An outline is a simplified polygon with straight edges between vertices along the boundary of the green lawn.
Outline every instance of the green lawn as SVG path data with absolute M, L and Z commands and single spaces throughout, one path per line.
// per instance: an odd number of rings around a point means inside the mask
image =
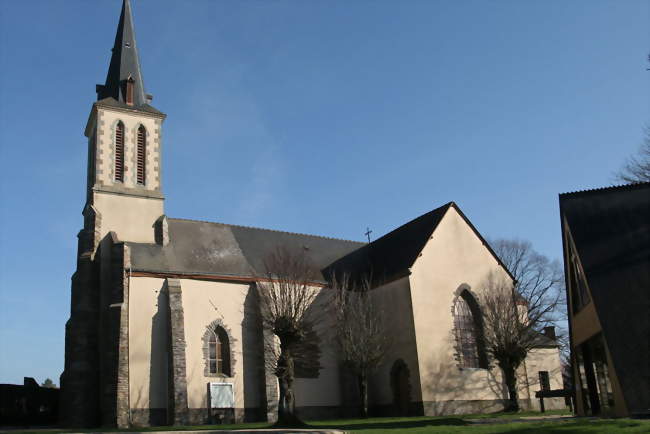
M 464 419 L 495 419 L 502 420 L 524 418 L 529 417 L 533 417 L 564 416 L 572 416 L 571 412 L 567 410 L 548 410 L 544 413 L 537 411 L 504 412 L 494 413 L 473 414 L 458 416 Z
M 509 420 L 523 417 L 558 416 L 568 414 L 564 412 L 552 411 L 544 414 L 533 412 L 525 412 L 514 414 L 501 413 L 444 417 L 374 418 L 364 419 L 350 419 L 319 421 L 308 421 L 309 427 L 317 429 L 336 429 L 348 432 L 360 432 L 364 434 L 383 433 L 397 433 L 401 432 L 434 434 L 443 433 L 501 433 L 522 434 L 545 433 L 567 434 L 574 433 L 650 433 L 650 420 L 622 419 L 573 419 L 550 421 L 523 421 Z M 248 424 L 200 426 L 139 428 L 124 431 L 215 430 L 256 429 L 269 427 L 268 423 L 246 423 Z M 97 432 L 97 430 L 89 430 L 86 432 Z M 51 432 L 64 432 L 54 430 Z
M 334 428 L 352 432 L 361 432 L 365 434 L 382 433 L 396 433 L 401 432 L 434 434 L 443 433 L 511 433 L 515 434 L 552 433 L 650 433 L 650 421 L 645 420 L 619 419 L 585 419 L 545 422 L 473 423 L 472 420 L 478 422 L 482 419 L 511 419 L 513 415 L 474 415 L 467 417 L 451 417 L 379 418 L 362 420 L 356 419 L 350 420 L 309 422 L 312 426 L 320 428 Z M 526 414 L 526 416 L 540 416 L 537 414 Z

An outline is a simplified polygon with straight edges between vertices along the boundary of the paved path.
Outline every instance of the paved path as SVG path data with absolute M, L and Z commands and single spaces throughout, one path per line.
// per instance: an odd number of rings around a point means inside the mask
M 232 430 L 209 430 L 187 431 L 162 431 L 158 434 L 199 434 L 212 433 L 219 434 L 228 433 L 249 434 L 247 433 L 256 434 L 262 434 L 271 433 L 276 434 L 280 433 L 311 434 L 343 434 L 346 432 L 339 430 L 333 430 L 329 429 L 325 430 L 321 429 L 274 429 L 269 428 L 265 429 Z M 153 434 L 149 431 L 141 434 Z M 109 434 L 113 433 L 105 433 Z
M 280 433 L 309 434 L 344 434 L 345 432 L 341 430 L 323 429 L 275 429 L 268 428 L 264 429 L 229 430 L 205 430 L 183 431 L 153 431 L 139 432 L 129 431 L 130 433 L 139 434 L 231 434 L 235 433 L 240 434 L 276 434 Z M 59 429 L 44 428 L 38 429 L 10 428 L 12 429 L 3 428 L 0 432 L 0 434 L 4 433 L 17 434 L 23 431 L 48 433 L 49 432 L 63 432 Z M 115 432 L 105 433 L 98 431 L 92 434 L 115 434 Z M 88 432 L 80 433 L 76 433 L 70 430 L 69 434 L 89 434 Z

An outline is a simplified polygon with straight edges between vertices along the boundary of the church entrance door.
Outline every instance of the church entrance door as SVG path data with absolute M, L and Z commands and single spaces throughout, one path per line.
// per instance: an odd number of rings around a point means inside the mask
M 391 388 L 393 392 L 393 400 L 394 410 L 397 415 L 404 416 L 409 415 L 410 404 L 411 398 L 410 394 L 411 390 L 410 381 L 410 372 L 407 365 L 402 359 L 398 359 L 393 365 L 391 372 Z

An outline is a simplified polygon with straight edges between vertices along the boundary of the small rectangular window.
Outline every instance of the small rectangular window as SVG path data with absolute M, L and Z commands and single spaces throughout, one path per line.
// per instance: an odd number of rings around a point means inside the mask
M 550 383 L 549 372 L 547 371 L 539 371 L 540 390 L 545 391 L 551 390 L 550 389 Z

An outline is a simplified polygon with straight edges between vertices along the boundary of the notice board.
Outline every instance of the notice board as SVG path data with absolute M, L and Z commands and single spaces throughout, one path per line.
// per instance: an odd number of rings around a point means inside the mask
M 229 383 L 214 383 L 210 382 L 208 386 L 210 408 L 234 408 L 234 393 L 233 384 Z

